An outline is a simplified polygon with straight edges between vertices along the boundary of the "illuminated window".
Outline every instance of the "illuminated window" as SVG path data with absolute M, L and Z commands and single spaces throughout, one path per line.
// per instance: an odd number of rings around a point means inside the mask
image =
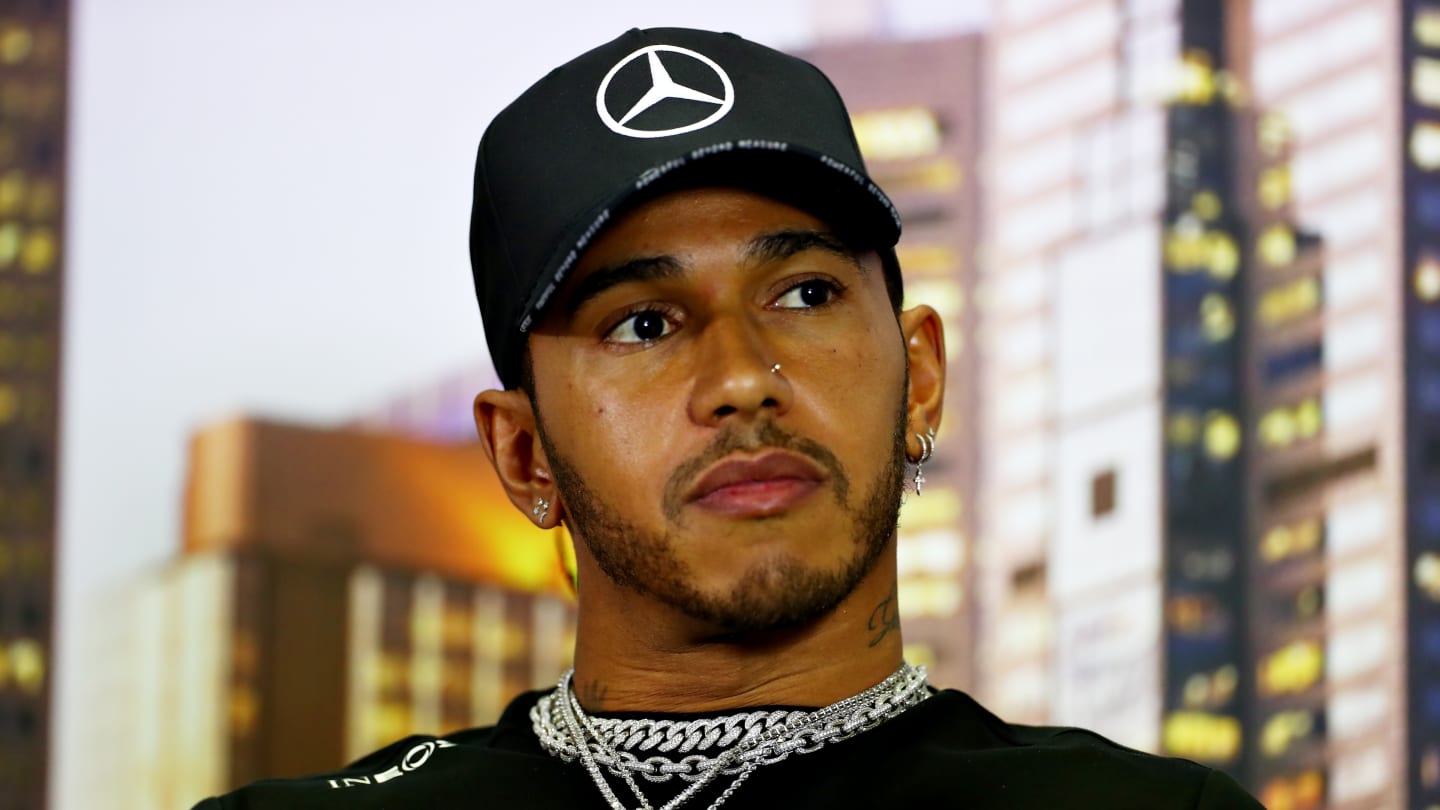
M 233 733 L 239 736 L 247 736 L 253 733 L 257 722 L 260 710 L 260 695 L 253 687 L 237 687 L 231 690 L 228 710 L 230 727 Z
M 852 117 L 852 124 L 862 153 L 867 160 L 892 160 L 932 155 L 941 148 L 942 138 L 941 125 L 931 110 L 921 107 L 903 108 L 862 112 Z
M 1257 242 L 1257 253 L 1260 259 L 1271 267 L 1282 267 L 1290 265 L 1297 255 L 1297 246 L 1294 232 L 1286 225 L 1277 224 L 1270 226 L 1263 231 Z
M 1292 131 L 1288 119 L 1280 113 L 1268 112 L 1261 117 L 1258 124 L 1258 134 L 1261 146 L 1269 154 L 1273 156 L 1281 153 L 1288 147 L 1292 138 Z
M 905 244 L 896 248 L 896 256 L 908 280 L 912 275 L 947 275 L 953 273 L 961 267 L 961 257 L 953 248 L 943 245 L 925 245 Z
M 1200 319 L 1201 331 L 1210 342 L 1217 343 L 1228 339 L 1233 336 L 1235 328 L 1234 314 L 1229 302 L 1223 295 L 1216 293 L 1209 293 L 1200 301 Z
M 1217 219 L 1222 211 L 1223 206 L 1218 195 L 1214 191 L 1205 190 L 1196 193 L 1192 199 L 1191 209 L 1200 219 L 1208 221 Z
M 903 651 L 904 660 L 916 666 L 934 667 L 937 658 L 935 649 L 932 645 L 918 642 L 904 644 Z
M 1238 669 L 1233 665 L 1225 665 L 1211 673 L 1195 673 L 1186 679 L 1183 692 L 1184 706 L 1189 709 L 1198 709 L 1219 708 L 1228 704 L 1234 697 L 1238 681 Z
M 1117 491 L 1117 474 L 1115 470 L 1111 469 L 1094 476 L 1091 482 L 1091 513 L 1093 518 L 1101 518 L 1114 512 L 1116 508 Z
M 1174 272 L 1186 272 L 1204 269 L 1216 278 L 1223 280 L 1233 277 L 1239 266 L 1239 251 L 1232 236 L 1224 231 L 1205 231 L 1198 228 L 1192 216 L 1183 220 L 1166 233 L 1164 250 L 1166 266 Z
M 1267 446 L 1274 447 L 1282 447 L 1287 446 L 1293 442 L 1295 437 L 1295 424 L 1292 411 L 1288 408 L 1281 407 L 1268 412 L 1261 420 L 1259 426 L 1259 433 L 1263 443 Z
M 1440 48 L 1440 10 L 1432 7 L 1422 7 L 1415 11 L 1412 22 L 1412 34 L 1418 43 L 1429 48 Z
M 32 53 L 33 41 L 30 31 L 26 27 L 10 24 L 0 29 L 0 60 L 7 64 L 16 64 L 25 60 Z
M 1168 442 L 1173 445 L 1182 446 L 1194 445 L 1200 438 L 1200 420 L 1197 414 L 1192 411 L 1178 411 L 1169 418 L 1166 434 Z
M 1265 208 L 1273 210 L 1285 206 L 1290 200 L 1291 188 L 1289 167 L 1285 166 L 1274 166 L 1262 171 L 1259 178 L 1257 188 L 1258 197 Z
M 11 644 L 8 656 L 11 679 L 22 692 L 29 695 L 38 694 L 43 684 L 45 672 L 44 652 L 38 642 L 30 639 L 21 639 Z
M 960 584 L 950 577 L 908 577 L 901 580 L 898 584 L 900 602 L 905 605 L 906 615 L 927 616 L 952 616 L 961 608 L 962 590 Z
M 0 267 L 8 266 L 14 262 L 20 253 L 22 238 L 22 232 L 19 224 L 15 222 L 0 223 Z
M 1196 49 L 1189 49 L 1182 56 L 1180 65 L 1179 88 L 1176 100 L 1181 103 L 1202 105 L 1210 103 L 1216 92 L 1216 77 L 1210 55 L 1204 51 Z
M 1242 440 L 1241 430 L 1238 423 L 1232 415 L 1221 411 L 1212 411 L 1205 416 L 1204 439 L 1206 454 L 1215 460 L 1224 461 L 1233 458 L 1239 451 Z
M 1423 57 L 1417 57 L 1412 64 L 1412 74 L 1411 91 L 1416 101 L 1426 106 L 1433 107 L 1440 106 L 1440 60 Z
M 1433 302 L 1440 300 L 1440 261 L 1433 256 L 1424 256 L 1417 265 L 1414 274 L 1414 288 L 1417 295 L 1422 301 Z
M 1271 563 L 1313 553 L 1320 548 L 1322 536 L 1322 523 L 1317 519 L 1313 518 L 1295 523 L 1275 526 L 1266 531 L 1261 540 L 1261 555 L 1264 560 Z
M 55 261 L 57 252 L 57 245 L 54 235 L 50 230 L 43 228 L 33 229 L 26 239 L 20 255 L 21 264 L 26 271 L 32 274 L 39 274 L 44 273 L 51 269 Z
M 1291 710 L 1277 713 L 1269 717 L 1262 727 L 1260 738 L 1262 752 L 1268 757 L 1277 757 L 1287 753 L 1293 745 L 1310 737 L 1315 729 L 1316 723 L 1312 712 L 1304 710 Z
M 1271 409 L 1261 419 L 1258 426 L 1259 437 L 1264 446 L 1277 449 L 1287 447 L 1297 442 L 1313 438 L 1319 434 L 1323 421 L 1320 403 L 1317 398 L 1311 397 L 1291 406 L 1282 406 Z
M 1289 643 L 1261 660 L 1258 669 L 1258 680 L 1261 694 L 1267 696 L 1300 693 L 1315 685 L 1323 674 L 1324 656 L 1321 646 L 1315 641 L 1302 640 Z
M 1211 232 L 1208 241 L 1208 254 L 1206 264 L 1212 277 L 1222 280 L 1226 280 L 1234 276 L 1239 267 L 1240 255 L 1234 240 L 1229 234 L 1221 232 Z
M 1432 170 L 1440 166 L 1440 125 L 1423 121 L 1416 124 L 1412 130 L 1409 145 L 1411 159 L 1420 168 L 1426 170 Z
M 1432 600 L 1440 603 L 1440 556 L 1433 552 L 1422 553 L 1417 559 L 1414 568 L 1414 577 L 1415 583 L 1422 593 Z
M 1258 798 L 1264 806 L 1273 810 L 1320 810 L 1325 800 L 1325 784 L 1323 775 L 1319 770 L 1311 769 L 1295 775 L 1278 776 L 1268 781 L 1261 790 Z
M 1165 611 L 1167 625 L 1178 634 L 1193 636 L 1203 635 L 1223 625 L 1224 617 L 1220 608 L 1213 597 L 1201 594 L 1174 594 L 1167 599 Z
M 1165 753 L 1201 761 L 1214 762 L 1230 762 L 1239 754 L 1242 735 L 1240 724 L 1236 718 L 1223 715 L 1192 711 L 1180 711 L 1172 713 L 1165 718 L 1163 730 L 1163 744 Z

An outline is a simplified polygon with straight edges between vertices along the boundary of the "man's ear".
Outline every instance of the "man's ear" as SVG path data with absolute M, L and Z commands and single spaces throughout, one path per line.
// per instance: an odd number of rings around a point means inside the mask
M 899 318 L 909 364 L 909 386 L 907 403 L 907 445 L 915 443 L 919 456 L 919 440 L 914 434 L 938 430 L 942 416 L 946 374 L 945 348 L 943 323 L 937 313 L 929 306 L 920 305 L 900 313 Z
M 474 400 L 474 416 L 481 444 L 511 502 L 541 528 L 553 528 L 561 523 L 562 510 L 546 456 L 538 435 L 536 417 L 530 397 L 519 389 L 481 391 Z

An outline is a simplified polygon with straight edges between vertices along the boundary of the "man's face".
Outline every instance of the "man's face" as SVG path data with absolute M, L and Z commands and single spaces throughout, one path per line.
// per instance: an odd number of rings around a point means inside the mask
M 856 257 L 816 218 L 772 199 L 732 189 L 699 189 L 660 196 L 617 221 L 587 251 L 530 342 L 537 425 L 572 530 L 609 580 L 729 631 L 760 630 L 802 622 L 831 609 L 858 584 L 893 537 L 904 473 L 906 350 L 875 254 Z

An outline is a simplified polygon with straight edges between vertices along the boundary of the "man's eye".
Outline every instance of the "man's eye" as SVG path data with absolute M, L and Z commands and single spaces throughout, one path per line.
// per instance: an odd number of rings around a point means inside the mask
M 663 313 L 657 310 L 644 310 L 628 316 L 613 327 L 606 335 L 606 339 L 612 342 L 623 344 L 649 343 L 667 335 L 674 329 Z
M 776 302 L 776 306 L 783 308 L 791 308 L 798 309 L 819 307 L 830 302 L 837 291 L 837 286 L 832 282 L 820 279 L 812 279 L 797 284 L 785 292 Z

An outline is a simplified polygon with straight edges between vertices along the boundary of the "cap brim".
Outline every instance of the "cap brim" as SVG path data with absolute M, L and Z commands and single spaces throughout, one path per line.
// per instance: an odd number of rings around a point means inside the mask
M 612 221 L 646 200 L 680 189 L 713 186 L 745 188 L 799 208 L 827 222 L 846 243 L 891 257 L 901 231 L 899 214 L 888 196 L 857 167 L 804 148 L 770 142 L 729 142 L 715 145 L 711 150 L 697 149 L 683 159 L 666 162 L 639 175 L 625 189 L 594 206 L 568 229 L 542 274 L 545 283 L 536 287 L 518 318 L 517 329 L 524 334 L 532 328 L 587 247 Z

